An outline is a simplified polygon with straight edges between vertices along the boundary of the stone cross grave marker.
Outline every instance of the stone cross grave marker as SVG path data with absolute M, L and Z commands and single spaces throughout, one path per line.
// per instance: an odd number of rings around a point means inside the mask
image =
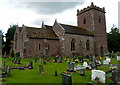
M 92 70 L 91 80 L 93 81 L 97 78 L 95 77 L 99 78 L 99 82 L 101 83 L 105 83 L 106 77 L 106 73 L 104 71 L 98 70 Z
M 39 65 L 39 70 L 41 75 L 44 75 L 43 65 Z

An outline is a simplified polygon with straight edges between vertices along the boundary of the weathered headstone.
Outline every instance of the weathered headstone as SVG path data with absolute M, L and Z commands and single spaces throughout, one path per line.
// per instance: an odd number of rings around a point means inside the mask
M 83 65 L 84 67 L 88 67 L 88 63 L 86 62 L 84 62 Z
M 80 69 L 80 75 L 83 76 L 85 75 L 85 69 Z
M 30 59 L 28 67 L 29 69 L 33 69 L 33 61 L 31 60 Z
M 5 61 L 3 61 L 2 64 L 2 70 L 4 73 L 5 69 Z
M 93 69 L 97 69 L 97 66 L 96 61 L 91 61 L 91 68 Z
M 72 77 L 71 76 L 66 74 L 62 74 L 62 85 L 72 85 Z
M 6 71 L 8 76 L 10 76 L 10 67 L 8 66 Z
M 93 57 L 91 55 L 89 58 L 90 61 L 93 61 Z
M 106 77 L 106 73 L 104 71 L 98 70 L 92 70 L 91 80 L 94 81 L 96 78 L 97 77 L 99 82 L 101 83 L 105 83 Z
M 43 65 L 39 65 L 39 67 L 40 75 L 44 75 Z
M 120 56 L 117 56 L 117 61 L 120 61 Z
M 55 76 L 58 76 L 57 71 L 56 69 L 55 72 Z
M 68 68 L 74 70 L 74 63 L 73 62 L 69 62 L 68 64 Z
M 112 80 L 115 84 L 116 83 L 120 81 L 120 65 L 118 63 L 117 68 L 116 70 L 112 70 Z
M 103 60 L 103 64 L 106 65 L 110 64 L 109 63 L 109 61 Z

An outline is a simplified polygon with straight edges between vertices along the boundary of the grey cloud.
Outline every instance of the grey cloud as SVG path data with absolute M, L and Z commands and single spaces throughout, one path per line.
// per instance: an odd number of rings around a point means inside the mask
M 50 14 L 51 15 L 56 13 L 60 13 L 68 9 L 74 8 L 75 6 L 83 4 L 85 2 L 19 2 L 19 4 L 17 3 L 13 5 L 16 7 L 21 8 L 25 8 L 29 10 L 31 10 L 35 12 L 40 14 L 44 14 L 49 15 Z

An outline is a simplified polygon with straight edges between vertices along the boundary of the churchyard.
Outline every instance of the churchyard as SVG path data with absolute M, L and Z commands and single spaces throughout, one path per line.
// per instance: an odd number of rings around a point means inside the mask
M 23 59 L 23 58 L 16 57 L 12 58 L 4 58 L 6 57 L 1 58 L 2 60 L 2 64 L 0 64 L 0 71 L 2 71 L 0 75 L 1 76 L 2 74 L 2 78 L 0 78 L 1 79 L 3 83 L 62 83 L 60 84 L 65 83 L 62 85 L 73 85 L 70 83 L 87 83 L 97 84 L 105 83 L 105 84 L 118 82 L 120 78 L 119 77 L 120 71 L 116 69 L 120 68 L 120 60 L 118 55 L 117 54 L 114 56 L 95 57 L 81 57 L 83 56 L 65 57 L 63 58 L 59 56 L 47 57 L 28 58 Z M 117 79 L 116 76 L 116 75 L 118 75 Z

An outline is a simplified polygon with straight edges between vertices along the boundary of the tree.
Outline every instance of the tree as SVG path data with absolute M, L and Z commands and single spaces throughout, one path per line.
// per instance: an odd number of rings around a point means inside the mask
M 108 48 L 109 52 L 113 52 L 111 51 L 115 52 L 120 51 L 120 36 L 119 29 L 113 25 L 113 28 L 112 26 L 111 30 L 107 35 L 108 44 Z
M 14 34 L 16 29 L 16 25 L 12 25 L 14 26 L 10 26 L 10 28 L 8 28 L 8 30 L 6 34 L 5 35 L 6 40 L 5 45 L 3 49 L 3 55 L 6 51 L 6 54 L 9 54 L 11 48 L 12 49 L 11 45 L 12 47 L 12 42 L 14 38 Z

